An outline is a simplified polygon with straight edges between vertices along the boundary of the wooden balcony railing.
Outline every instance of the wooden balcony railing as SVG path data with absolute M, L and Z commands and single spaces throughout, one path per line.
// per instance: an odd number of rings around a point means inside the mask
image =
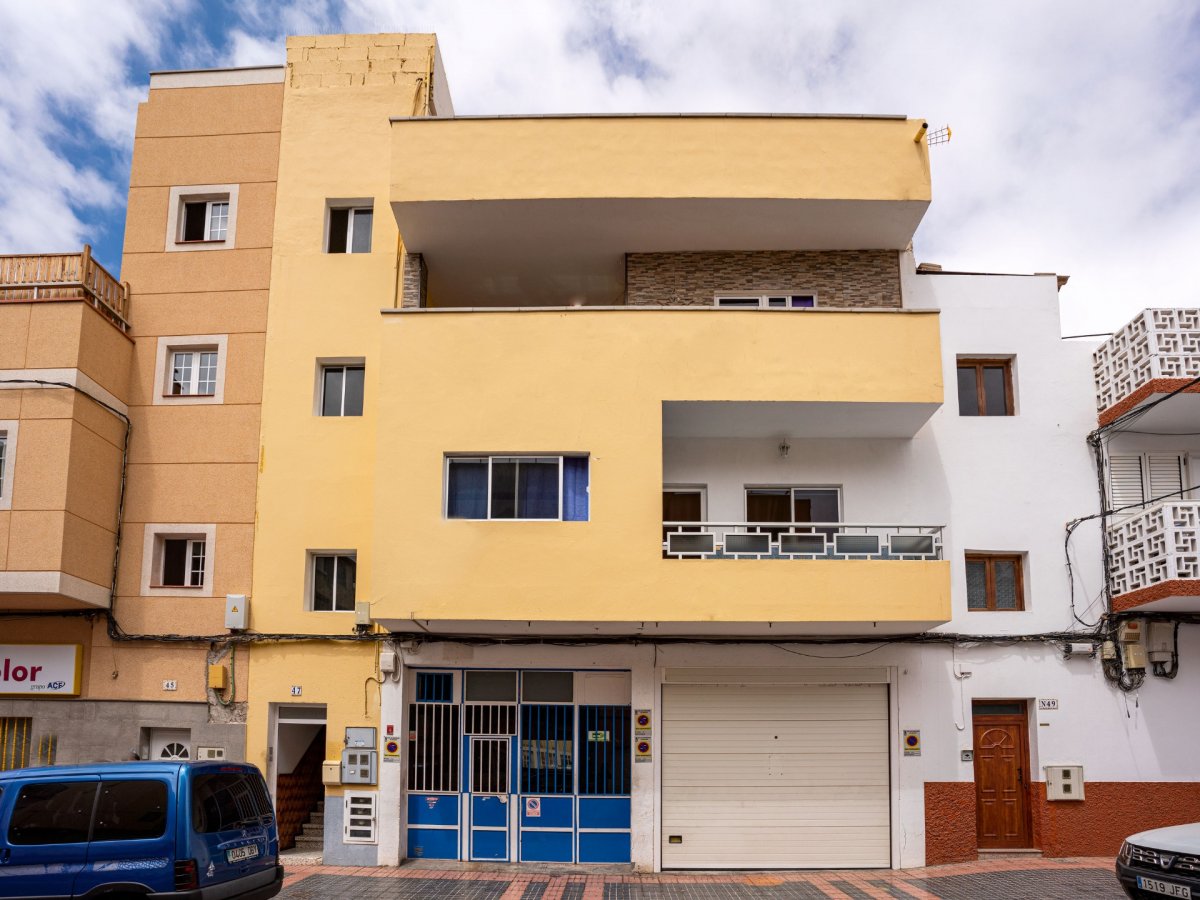
M 130 328 L 128 320 L 130 296 L 128 283 L 119 282 L 102 266 L 92 258 L 90 245 L 85 245 L 81 253 L 57 254 L 0 255 L 0 303 L 79 300 L 90 303 L 116 327 L 126 333 Z

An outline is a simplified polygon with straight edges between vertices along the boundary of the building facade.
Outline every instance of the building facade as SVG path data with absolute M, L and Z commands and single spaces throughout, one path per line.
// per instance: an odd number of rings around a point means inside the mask
M 1057 296 L 1066 278 L 958 273 L 915 263 L 910 245 L 932 197 L 923 121 L 889 116 L 455 116 L 433 35 L 331 35 L 288 38 L 285 67 L 156 74 L 139 116 L 122 277 L 133 287 L 131 309 L 6 294 L 0 308 L 27 336 L 0 344 L 0 376 L 66 367 L 108 394 L 14 383 L 0 417 L 12 483 L 2 601 L 5 650 L 77 639 L 77 698 L 0 700 L 0 715 L 35 738 L 122 704 L 121 740 L 152 754 L 218 745 L 268 773 L 285 845 L 321 850 L 327 863 L 387 864 L 413 858 L 634 865 L 636 869 L 913 867 L 1026 849 L 1061 857 L 1113 853 L 1127 832 L 1200 817 L 1200 781 L 1179 712 L 1194 683 L 1195 523 L 1189 472 L 1199 359 L 1194 310 L 1150 310 L 1102 346 L 1061 338 Z M 34 546 L 34 514 L 73 523 L 73 503 L 98 504 L 90 576 L 68 559 L 82 538 Z M 81 342 L 46 341 L 32 322 L 65 310 L 100 336 L 111 375 L 94 367 Z M 107 469 L 71 440 L 42 437 L 49 420 L 65 433 L 107 436 Z M 116 591 L 105 591 L 103 560 L 111 562 L 121 519 Z M 59 485 L 49 472 L 101 490 L 96 500 Z M 127 466 L 120 465 L 122 414 L 131 422 Z

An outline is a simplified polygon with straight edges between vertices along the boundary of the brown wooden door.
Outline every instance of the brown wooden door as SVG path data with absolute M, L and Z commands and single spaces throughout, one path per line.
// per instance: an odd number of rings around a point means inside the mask
M 678 489 L 680 490 L 664 489 L 662 495 L 663 521 L 690 522 L 702 522 L 702 492 L 698 490 Z M 666 542 L 668 531 L 701 531 L 699 527 L 694 528 L 673 526 L 669 528 L 663 525 L 663 541 Z
M 984 849 L 1024 849 L 1032 847 L 1029 802 L 1028 734 L 1023 702 L 980 704 L 985 708 L 1014 707 L 1012 714 L 983 714 L 978 708 L 973 718 L 974 762 L 977 803 L 977 833 L 978 847 Z

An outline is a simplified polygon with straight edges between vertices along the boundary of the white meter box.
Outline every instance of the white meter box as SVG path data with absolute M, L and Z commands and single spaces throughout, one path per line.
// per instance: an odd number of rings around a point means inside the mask
M 1061 801 L 1084 800 L 1084 773 L 1082 765 L 1049 765 L 1045 767 L 1047 801 Z

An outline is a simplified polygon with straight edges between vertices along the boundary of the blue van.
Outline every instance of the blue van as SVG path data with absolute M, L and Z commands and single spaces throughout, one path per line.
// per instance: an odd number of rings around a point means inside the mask
M 194 900 L 258 900 L 275 896 L 282 888 L 283 870 L 278 857 L 278 832 L 270 797 L 261 773 L 252 765 L 215 762 L 173 762 L 153 761 L 31 768 L 0 772 L 0 898 L 103 898 L 107 900 L 134 900 L 145 896 Z

